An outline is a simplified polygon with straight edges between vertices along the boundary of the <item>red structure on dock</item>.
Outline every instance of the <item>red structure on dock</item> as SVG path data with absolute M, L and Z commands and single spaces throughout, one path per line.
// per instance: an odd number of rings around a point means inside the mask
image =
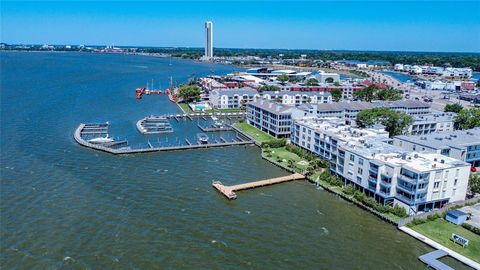
M 137 88 L 135 92 L 136 99 L 141 99 L 143 94 L 145 93 L 146 89 L 146 87 L 140 87 L 142 88 Z
M 175 96 L 171 93 L 170 89 L 164 90 L 150 90 L 145 87 L 141 87 L 136 89 L 135 94 L 136 99 L 142 99 L 142 97 L 145 93 L 146 95 L 155 94 L 167 94 L 170 101 L 175 102 Z

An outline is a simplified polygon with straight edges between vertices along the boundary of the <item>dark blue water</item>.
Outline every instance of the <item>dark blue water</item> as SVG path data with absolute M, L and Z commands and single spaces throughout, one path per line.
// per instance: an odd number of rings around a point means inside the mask
M 163 96 L 150 96 L 138 101 L 134 98 L 133 90 L 152 78 L 166 86 L 170 75 L 178 82 L 183 82 L 195 72 L 198 76 L 214 72 L 220 74 L 231 71 L 233 67 L 197 63 L 189 61 L 165 59 L 120 55 L 42 53 L 13 53 L 1 53 L 1 114 L 0 145 L 1 149 L 0 230 L 0 264 L 2 269 L 273 269 L 426 269 L 416 258 L 431 249 L 364 211 L 302 181 L 239 192 L 237 201 L 228 201 L 211 188 L 211 180 L 218 180 L 231 184 L 283 175 L 287 173 L 261 159 L 259 149 L 254 146 L 116 156 L 81 147 L 73 141 L 73 131 L 80 122 L 111 122 L 112 133 L 136 136 L 135 122 L 146 115 L 178 112 L 178 108 Z
M 403 83 L 407 82 L 408 81 L 413 82 L 413 78 L 412 76 L 401 73 L 396 72 L 392 71 L 383 71 L 380 73 L 383 73 L 392 77 L 398 80 Z

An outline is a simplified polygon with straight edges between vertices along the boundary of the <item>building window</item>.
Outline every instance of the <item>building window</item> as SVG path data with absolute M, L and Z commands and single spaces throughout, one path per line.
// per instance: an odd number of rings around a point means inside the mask
M 435 182 L 434 185 L 434 189 L 438 189 L 440 184 L 440 182 Z
M 350 159 L 351 161 L 355 161 L 355 156 L 352 154 L 350 154 Z
M 358 161 L 359 165 L 363 165 L 363 161 L 365 161 L 361 158 L 360 157 Z

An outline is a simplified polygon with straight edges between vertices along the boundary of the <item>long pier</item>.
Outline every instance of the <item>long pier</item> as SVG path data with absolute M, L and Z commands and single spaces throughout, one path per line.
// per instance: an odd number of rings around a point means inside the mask
M 229 199 L 236 199 L 237 196 L 235 192 L 237 191 L 249 189 L 266 186 L 281 183 L 295 180 L 304 179 L 305 177 L 303 174 L 295 173 L 290 175 L 286 176 L 257 181 L 241 184 L 231 186 L 227 186 L 223 185 L 220 181 L 216 181 L 212 182 L 212 186 Z
M 91 143 L 82 138 L 82 132 L 84 128 L 89 125 L 84 124 L 80 124 L 77 128 L 74 133 L 74 138 L 76 142 L 83 146 L 93 149 L 117 155 L 118 154 L 126 154 L 143 153 L 165 151 L 186 150 L 193 149 L 197 149 L 217 147 L 248 145 L 254 144 L 254 141 L 249 140 L 229 142 L 225 141 L 225 142 L 216 143 L 198 144 L 182 145 L 176 146 L 154 147 L 140 148 L 136 149 L 126 146 L 119 148 L 112 148 L 101 144 L 97 144 Z

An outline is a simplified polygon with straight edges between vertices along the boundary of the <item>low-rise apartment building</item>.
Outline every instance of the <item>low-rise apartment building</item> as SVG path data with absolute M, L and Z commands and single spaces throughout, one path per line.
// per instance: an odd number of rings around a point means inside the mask
M 474 128 L 476 129 L 462 130 L 458 130 L 446 132 L 440 132 L 423 135 L 411 136 L 403 135 L 395 136 L 393 139 L 393 144 L 409 151 L 425 151 L 434 152 L 440 154 L 470 163 L 473 167 L 480 167 L 480 128 Z
M 285 91 L 265 91 L 261 93 L 263 99 L 275 101 L 282 104 L 291 105 L 298 105 L 308 103 L 316 104 L 319 103 L 332 103 L 332 95 L 328 92 L 307 92 Z
M 341 102 L 337 102 L 329 104 L 317 104 L 317 115 L 319 118 L 332 117 L 337 117 L 343 119 L 348 124 L 355 125 L 356 123 L 357 114 L 362 110 L 382 107 L 389 108 L 392 110 L 405 113 L 415 117 L 417 116 L 426 115 L 431 113 L 429 104 L 420 101 L 410 100 L 402 100 L 398 101 L 385 101 L 365 102 L 361 101 Z
M 430 209 L 442 207 L 444 204 L 465 199 L 470 171 L 468 163 L 436 153 L 409 151 L 402 148 L 388 143 L 388 133 L 380 129 L 360 129 L 312 118 L 296 119 L 292 127 L 291 142 L 331 162 L 331 171 L 340 177 L 348 184 L 352 184 L 381 203 L 402 206 L 411 214 Z
M 257 100 L 247 104 L 247 122 L 251 125 L 277 138 L 286 138 L 290 137 L 291 132 L 292 120 L 310 115 L 306 112 L 298 109 L 290 105 L 285 105 L 262 99 Z
M 412 125 L 410 125 L 408 129 L 407 134 L 414 135 L 419 135 L 432 133 L 436 132 L 453 131 L 456 117 L 456 113 L 450 112 L 432 112 L 431 114 L 421 115 L 414 117 Z
M 209 101 L 210 105 L 214 108 L 224 109 L 231 108 L 239 108 L 246 105 L 246 103 L 251 102 L 255 100 L 260 98 L 260 96 L 256 90 L 249 88 L 236 88 L 232 89 L 217 89 L 210 92 L 209 97 Z

